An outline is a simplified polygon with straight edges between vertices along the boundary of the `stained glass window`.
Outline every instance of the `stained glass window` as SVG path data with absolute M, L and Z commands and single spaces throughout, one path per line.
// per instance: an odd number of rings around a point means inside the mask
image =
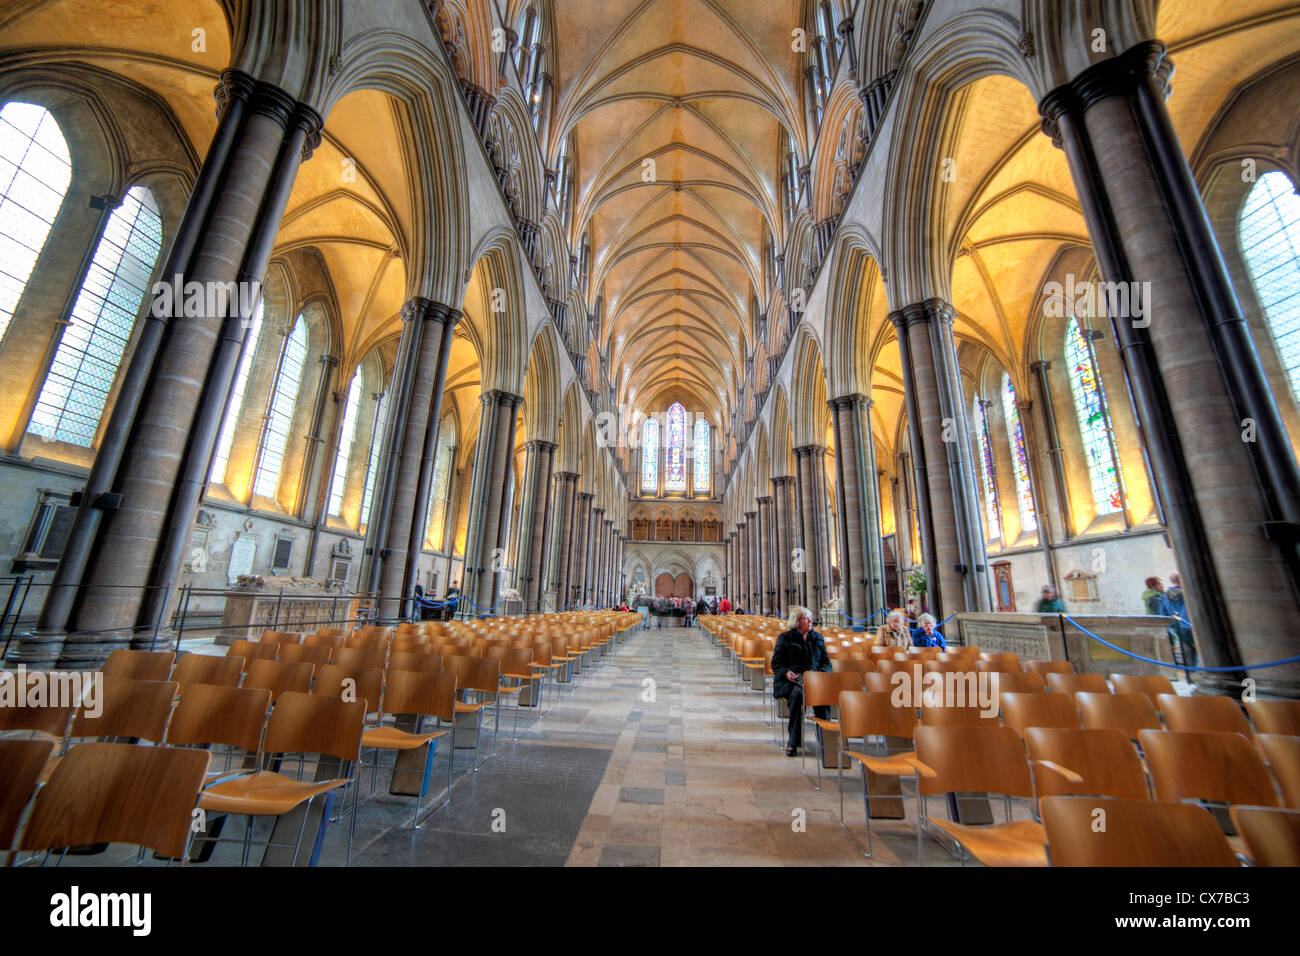
M 665 476 L 664 486 L 666 492 L 685 492 L 686 488 L 685 450 L 686 414 L 684 407 L 676 402 L 669 407 L 666 419 Z
M 251 317 L 239 368 L 228 400 L 219 441 L 210 468 L 209 480 L 223 484 L 236 428 L 241 414 L 244 396 L 251 368 L 259 343 L 263 317 L 263 303 L 260 299 Z
M 261 446 L 254 485 L 254 493 L 268 497 L 274 497 L 278 487 L 286 445 L 296 407 L 307 349 L 307 336 L 304 318 L 300 315 L 294 325 L 293 329 L 285 338 L 275 382 L 270 395 L 261 441 Z
M 67 144 L 54 117 L 42 106 L 10 101 L 0 111 L 0 337 L 4 334 L 25 288 L 70 184 L 71 164 Z
M 658 470 L 659 426 L 657 420 L 651 417 L 646 420 L 642 427 L 642 473 L 641 486 L 643 493 L 656 493 L 658 488 Z
M 1003 404 L 1009 440 L 1012 451 L 1012 464 L 1021 521 L 1022 531 L 1034 531 L 1037 527 L 1024 433 L 1019 411 L 1016 405 L 1016 392 L 1009 376 L 1004 372 L 1003 385 Z
M 986 408 L 983 402 L 977 398 L 975 404 L 978 440 L 981 459 L 983 464 L 982 471 L 986 509 L 989 526 L 988 538 L 993 539 L 1001 538 L 1001 515 L 995 467 L 993 456 Z
M 1255 286 L 1258 299 L 1272 333 L 1280 362 L 1288 378 L 1293 396 L 1300 402 L 1300 199 L 1285 173 L 1273 171 L 1261 176 L 1248 195 L 1241 214 L 1241 239 L 1243 255 Z
M 711 432 L 710 425 L 707 419 L 701 416 L 697 418 L 694 427 L 694 472 L 693 479 L 695 492 L 708 494 L 710 490 L 711 466 Z
M 427 534 L 428 543 L 435 551 L 444 549 L 447 511 L 451 467 L 452 449 L 455 439 L 455 428 L 453 419 L 448 415 L 443 420 L 439 430 L 430 498 L 430 517 Z
M 332 516 L 340 516 L 346 485 L 346 480 L 355 438 L 361 389 L 361 373 L 359 368 L 353 377 L 347 398 L 344 416 L 340 431 L 340 442 L 335 464 L 328 503 L 328 514 Z
M 75 303 L 68 326 L 64 330 L 29 425 L 29 431 L 47 438 L 91 448 L 139 311 L 148 290 L 162 240 L 162 224 L 152 192 L 144 187 L 133 187 L 107 223 Z
M 377 403 L 371 436 L 371 442 L 361 508 L 359 518 L 359 525 L 364 528 L 368 523 L 373 500 L 376 477 L 379 467 L 385 428 L 389 394 L 385 392 Z
M 1072 317 L 1067 327 L 1065 342 L 1065 358 L 1087 464 L 1092 493 L 1098 516 L 1121 511 L 1123 503 L 1110 432 L 1111 428 L 1103 385 L 1097 373 L 1091 351 L 1081 332 L 1077 319 Z

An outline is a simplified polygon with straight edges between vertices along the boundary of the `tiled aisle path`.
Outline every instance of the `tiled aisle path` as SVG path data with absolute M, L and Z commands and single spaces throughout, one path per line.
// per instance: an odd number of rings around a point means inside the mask
M 700 629 L 637 630 L 619 650 L 578 686 L 573 701 L 583 713 L 574 731 L 617 735 L 609 761 L 567 860 L 570 865 L 867 865 L 838 822 L 839 799 L 832 774 L 819 794 L 800 772 L 800 760 L 784 757 L 765 721 L 766 703 L 755 691 L 743 697 L 729 665 L 720 660 L 706 632 Z M 879 823 L 873 864 L 915 864 L 915 836 L 909 820 Z M 850 825 L 862 826 L 861 790 L 856 776 L 846 786 L 846 814 Z M 567 700 L 548 729 L 539 735 L 543 741 L 565 724 Z M 927 847 L 927 864 L 947 863 L 947 855 L 934 844 Z M 654 701 L 643 700 L 643 680 L 654 680 Z M 805 829 L 797 833 L 794 826 L 798 810 L 803 810 Z

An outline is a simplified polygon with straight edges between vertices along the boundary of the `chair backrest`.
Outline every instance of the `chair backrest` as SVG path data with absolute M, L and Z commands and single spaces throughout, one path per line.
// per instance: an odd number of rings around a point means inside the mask
M 889 693 L 893 691 L 893 686 L 890 672 L 880 671 L 878 664 L 876 670 L 866 672 L 862 675 L 863 681 L 863 689 L 869 692 L 878 693 Z
M 295 663 L 305 662 L 320 667 L 330 662 L 333 650 L 330 646 L 288 644 L 282 646 L 278 659 L 280 662 Z
M 501 664 L 501 674 L 504 676 L 529 677 L 532 673 L 533 652 L 531 648 L 511 648 L 506 651 Z
M 395 671 L 409 671 L 428 674 L 437 674 L 442 672 L 444 659 L 442 655 L 393 650 L 390 655 L 388 662 L 388 673 L 391 674 Z
M 1132 739 L 1136 739 L 1142 730 L 1160 731 L 1162 727 L 1159 716 L 1151 699 L 1144 694 L 1124 693 L 1111 694 L 1079 692 L 1074 695 L 1084 727 L 1088 729 L 1115 729 L 1123 731 Z
M 875 662 L 865 655 L 860 657 L 848 657 L 832 661 L 832 672 L 836 673 L 851 672 L 864 675 L 875 670 Z M 772 651 L 765 652 L 765 658 L 770 661 Z
M 1077 729 L 1082 727 L 1074 699 L 1065 695 L 1041 693 L 1006 692 L 1000 695 L 1003 723 L 1023 736 L 1028 728 L 1054 728 Z
M 369 712 L 379 711 L 385 672 L 379 667 L 350 667 L 338 664 L 328 664 L 318 670 L 312 691 L 316 695 L 333 697 L 343 700 L 365 701 Z
M 363 701 L 345 702 L 337 697 L 286 691 L 276 704 L 269 721 L 263 746 L 264 753 L 319 753 L 354 762 L 358 760 L 363 726 L 367 705 Z
M 1144 694 L 1150 698 L 1153 704 L 1157 704 L 1157 697 L 1161 694 L 1176 694 L 1170 680 L 1162 675 L 1128 675 L 1111 673 L 1110 678 L 1115 693 L 1139 693 Z
M 1262 734 L 1276 734 L 1300 736 L 1300 701 L 1292 700 L 1257 700 L 1246 702 L 1246 708 L 1258 732 Z
M 344 646 L 345 637 L 344 633 L 323 633 L 318 631 L 316 634 L 308 635 L 304 638 L 303 647 L 326 647 L 333 651 Z
M 1095 730 L 1031 727 L 1024 731 L 1024 740 L 1034 771 L 1038 796 L 1074 794 L 1086 794 L 1144 800 L 1150 799 L 1144 768 L 1131 741 L 1123 732 L 1112 729 Z M 1075 782 L 1052 770 L 1039 765 L 1046 760 L 1074 772 L 1084 779 L 1080 782 Z
M 1231 698 L 1215 696 L 1185 697 L 1169 694 L 1159 694 L 1157 698 L 1157 706 L 1164 716 L 1166 728 L 1172 731 L 1226 731 L 1251 736 L 1252 730 L 1239 703 Z
M 803 675 L 804 703 L 806 707 L 819 706 L 832 706 L 838 703 L 840 692 L 844 690 L 862 690 L 862 675 L 855 671 L 831 672 L 805 671 Z
M 1252 741 L 1238 734 L 1225 732 L 1183 732 L 1142 730 L 1138 738 L 1147 758 L 1157 800 L 1172 801 L 1192 799 L 1265 806 L 1279 806 L 1272 780 Z
M 243 658 L 241 667 L 246 668 L 254 660 L 276 660 L 282 649 L 281 645 L 275 642 L 254 642 L 243 639 L 235 639 L 228 648 L 226 656 L 232 658 L 236 657 Z
M 542 665 L 547 665 L 551 664 L 552 647 L 549 641 L 538 640 L 534 640 L 530 646 L 533 652 L 533 662 Z
M 348 668 L 375 668 L 384 669 L 387 657 L 387 647 L 345 647 L 334 650 L 331 662 Z
M 1237 861 L 1221 829 L 1207 810 L 1190 804 L 1162 803 L 1144 800 L 1099 799 L 1091 797 L 1050 796 L 1043 799 L 1040 804 L 1052 864 L 1056 866 L 1237 866 Z M 1105 829 L 1096 827 L 1097 809 L 1105 811 Z
M 1272 734 L 1259 734 L 1255 738 L 1265 757 L 1283 795 L 1283 805 L 1292 809 L 1300 809 L 1300 736 Z
M 896 707 L 892 705 L 891 694 L 852 690 L 841 690 L 838 700 L 840 714 L 839 718 L 842 736 L 847 739 L 875 735 L 909 738 L 913 736 L 916 725 L 915 707 Z
M 180 693 L 184 694 L 188 687 L 195 684 L 215 684 L 221 686 L 237 686 L 245 664 L 243 657 L 235 656 L 217 657 L 192 653 L 181 654 L 172 672 L 171 679 L 178 684 Z
M 71 737 L 139 737 L 156 743 L 164 739 L 168 719 L 178 687 L 175 682 L 140 680 L 104 676 L 99 679 L 99 686 L 95 690 L 99 698 L 93 701 L 89 692 L 73 720 L 70 732 Z M 93 702 L 99 716 L 88 716 L 86 702 Z
M 298 644 L 302 642 L 303 636 L 300 632 L 285 632 L 272 630 L 270 631 L 264 631 L 259 640 L 264 643 Z
M 167 743 L 175 745 L 196 745 L 221 744 L 239 748 L 253 754 L 258 752 L 271 698 L 270 690 L 200 684 L 190 688 L 178 703 L 167 731 Z
M 47 785 L 41 790 L 18 845 L 24 852 L 98 843 L 123 843 L 144 846 L 172 859 L 184 857 L 193 813 L 210 755 L 200 750 L 112 743 L 89 743 L 73 747 L 56 766 Z
M 107 676 L 146 680 L 163 681 L 168 679 L 176 655 L 172 651 L 154 652 L 139 650 L 119 649 L 110 654 L 102 667 L 102 673 Z
M 71 694 L 74 688 L 70 680 L 67 686 L 69 692 L 68 703 L 61 706 L 48 706 L 48 700 L 44 706 L 0 706 L 0 731 L 37 731 L 61 738 L 67 734 L 70 721 L 79 704 L 81 699 L 71 700 Z M 0 693 L 20 695 L 26 693 L 26 688 L 18 684 L 17 673 L 12 671 L 0 671 Z M 91 682 L 96 679 L 92 674 L 83 674 L 81 682 L 82 691 L 91 690 Z M 5 689 L 4 685 L 14 682 L 15 686 L 11 689 Z
M 998 678 L 997 689 L 998 694 L 1009 693 L 1046 693 L 1046 686 L 1042 676 L 1036 673 L 1020 671 L 997 671 Z
M 920 781 L 921 793 L 931 795 L 961 791 L 975 791 L 1026 797 L 1033 795 L 1033 787 L 1022 743 L 1014 730 L 986 721 L 986 725 L 977 727 L 918 725 L 914 732 L 917 758 L 935 772 L 935 777 L 922 776 Z
M 981 652 L 976 667 L 981 670 L 1012 671 L 1022 670 L 1018 654 L 1011 652 Z
M 964 659 L 936 659 L 923 662 L 923 673 L 965 673 L 972 669 L 969 662 Z
M 897 673 L 904 673 L 914 679 L 917 672 L 923 667 L 925 662 L 917 660 L 896 660 L 889 658 L 878 658 L 876 662 L 876 671 L 883 674 L 890 675 Z
M 342 646 L 342 639 L 346 638 L 350 632 L 344 629 L 334 628 L 322 627 L 317 629 L 314 635 L 310 635 L 307 637 L 315 637 L 319 639 L 327 639 L 340 638 L 339 642 L 336 646 Z
M 921 723 L 928 726 L 943 727 L 981 728 L 988 726 L 997 727 L 999 723 L 996 711 L 989 715 L 977 705 L 953 706 L 936 705 L 932 706 L 924 705 L 921 708 Z
M 1049 674 L 1055 673 L 1060 674 L 1074 674 L 1073 666 L 1069 661 L 1059 660 L 1036 660 L 1023 662 L 1026 671 L 1040 674 L 1046 680 Z
M 307 662 L 292 663 L 288 662 L 259 660 L 250 664 L 243 684 L 244 688 L 258 688 L 270 691 L 273 701 L 278 701 L 285 692 L 292 691 L 305 694 L 310 691 L 315 666 Z
M 500 660 L 485 657 L 475 659 L 464 684 L 458 683 L 458 687 L 462 687 L 476 691 L 496 693 L 499 687 L 500 671 Z
M 1234 827 L 1243 839 L 1249 849 L 1254 865 L 1273 867 L 1300 867 L 1300 810 L 1291 809 L 1285 810 L 1258 807 L 1232 806 L 1229 811 Z
M 10 850 L 22 814 L 55 747 L 55 741 L 36 739 L 0 739 L 0 781 L 4 782 L 0 789 L 0 852 Z
M 411 714 L 436 716 L 449 720 L 454 718 L 455 700 L 457 684 L 455 674 L 418 673 L 411 671 L 394 671 L 389 676 L 384 703 L 384 712 L 390 714 Z
M 1096 673 L 1071 674 L 1059 673 L 1048 673 L 1046 677 L 1047 687 L 1050 692 L 1074 695 L 1079 692 L 1100 693 L 1107 694 L 1111 692 L 1104 676 Z

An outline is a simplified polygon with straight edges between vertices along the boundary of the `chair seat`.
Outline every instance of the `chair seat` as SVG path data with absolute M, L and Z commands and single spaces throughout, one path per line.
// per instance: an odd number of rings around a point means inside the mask
M 389 725 L 365 730 L 362 737 L 362 746 L 392 750 L 410 750 L 418 748 L 429 741 L 449 733 L 445 730 L 423 733 L 411 733 Z
M 476 713 L 482 710 L 487 705 L 482 702 L 469 703 L 458 701 L 455 706 L 455 713 Z
M 522 690 L 522 685 L 511 685 L 499 684 L 497 690 L 497 694 L 504 694 L 517 693 Z
M 298 781 L 275 772 L 260 771 L 215 784 L 200 793 L 199 807 L 207 811 L 249 815 L 283 815 L 308 799 L 351 782 L 351 778 L 341 778 L 325 781 Z
M 825 731 L 834 732 L 838 733 L 840 729 L 840 725 L 838 721 L 815 717 L 809 717 L 810 721 Z
M 914 762 L 915 758 L 914 752 L 908 752 L 882 757 L 865 754 L 855 751 L 845 750 L 844 755 L 863 764 L 866 768 L 874 773 L 889 776 L 911 776 L 917 772 Z
M 988 866 L 1047 866 L 1046 835 L 1043 825 L 1030 821 L 1014 821 L 994 826 L 968 826 L 927 816 L 929 822 L 957 840 L 978 860 Z

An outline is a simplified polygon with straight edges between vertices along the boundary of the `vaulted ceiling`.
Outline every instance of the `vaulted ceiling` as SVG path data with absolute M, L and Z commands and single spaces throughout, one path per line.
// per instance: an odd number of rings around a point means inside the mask
M 567 0 L 554 4 L 557 108 L 551 136 L 572 136 L 576 191 L 575 237 L 588 229 L 592 246 L 591 298 L 604 297 L 601 347 L 610 357 L 610 375 L 619 401 L 638 411 L 654 411 L 675 398 L 726 423 L 746 371 L 746 353 L 753 350 L 754 312 L 763 310 L 763 241 L 768 230 L 779 230 L 779 168 L 784 129 L 798 129 L 798 54 L 792 49 L 791 28 L 798 23 L 798 3 L 761 0 Z

